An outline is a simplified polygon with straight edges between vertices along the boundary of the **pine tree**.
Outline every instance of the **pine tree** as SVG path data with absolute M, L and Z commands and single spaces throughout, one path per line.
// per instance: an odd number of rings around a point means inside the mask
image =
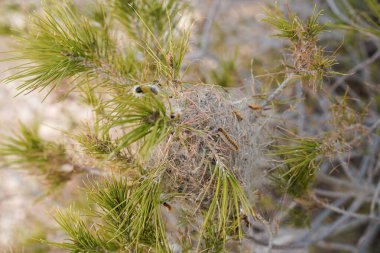
M 10 83 L 16 80 L 23 82 L 17 88 L 20 94 L 43 92 L 48 96 L 58 87 L 64 86 L 68 93 L 80 94 L 83 103 L 92 108 L 93 119 L 80 127 L 80 131 L 65 136 L 78 146 L 74 151 L 83 154 L 83 160 L 72 160 L 69 148 L 63 144 L 44 140 L 38 133 L 38 125 L 30 127 L 21 122 L 17 133 L 1 141 L 0 154 L 10 162 L 44 177 L 53 190 L 77 175 L 95 175 L 86 181 L 85 191 L 88 197 L 88 210 L 74 207 L 57 211 L 53 218 L 67 234 L 67 242 L 43 242 L 73 252 L 175 252 L 175 244 L 184 252 L 226 252 L 230 242 L 249 238 L 254 223 L 260 223 L 271 234 L 269 223 L 259 214 L 251 178 L 256 160 L 268 155 L 279 158 L 280 164 L 270 176 L 280 192 L 298 198 L 307 196 L 321 162 L 341 150 L 345 143 L 341 134 L 331 132 L 319 137 L 296 136 L 286 131 L 285 136 L 275 137 L 270 132 L 271 126 L 263 112 L 269 106 L 273 107 L 279 94 L 296 82 L 315 91 L 321 89 L 324 77 L 337 73 L 332 71 L 335 60 L 334 55 L 328 55 L 319 44 L 319 36 L 326 28 L 317 21 L 323 12 L 314 11 L 309 19 L 303 20 L 291 12 L 287 17 L 278 10 L 268 11 L 266 21 L 279 31 L 278 36 L 288 40 L 290 54 L 281 77 L 283 81 L 268 95 L 261 99 L 247 97 L 240 89 L 224 88 L 215 85 L 185 82 L 185 57 L 189 45 L 189 28 L 181 27 L 181 17 L 187 10 L 186 4 L 178 0 L 116 0 L 109 4 L 97 4 L 93 11 L 85 15 L 70 1 L 48 1 L 43 3 L 43 11 L 32 16 L 26 33 L 20 35 L 18 44 L 10 60 L 21 62 L 5 81 Z M 221 74 L 215 72 L 211 74 L 220 84 L 229 83 L 228 72 L 236 67 L 226 61 Z M 176 217 L 177 226 L 175 231 L 168 231 L 167 215 Z
M 66 163 L 67 151 L 59 144 L 45 142 L 39 137 L 37 129 L 30 129 L 21 124 L 21 134 L 7 140 L 1 151 L 4 156 L 16 157 L 13 162 L 34 168 L 40 174 L 53 179 L 52 186 L 63 183 L 77 173 L 94 173 L 103 172 L 104 178 L 88 183 L 86 189 L 92 209 L 92 218 L 88 221 L 80 211 L 72 209 L 57 212 L 54 219 L 68 233 L 70 243 L 48 242 L 53 245 L 75 252 L 115 252 L 144 251 L 171 252 L 162 213 L 165 206 L 170 211 L 174 203 L 183 203 L 183 209 L 193 217 L 203 217 L 201 221 L 190 225 L 198 232 L 196 237 L 190 236 L 190 231 L 181 235 L 198 250 L 221 251 L 229 238 L 242 239 L 243 231 L 241 220 L 242 215 L 253 217 L 255 213 L 245 194 L 231 161 L 238 148 L 225 131 L 218 132 L 216 127 L 222 129 L 221 117 L 210 121 L 205 114 L 194 120 L 194 114 L 218 113 L 222 108 L 236 124 L 235 117 L 228 105 L 217 107 L 217 102 L 233 104 L 219 88 L 206 85 L 198 86 L 181 83 L 181 68 L 188 43 L 188 32 L 178 27 L 181 12 L 185 6 L 178 1 L 129 1 L 117 0 L 110 6 L 98 5 L 94 16 L 83 16 L 73 3 L 46 2 L 43 7 L 43 13 L 34 15 L 27 35 L 21 36 L 14 60 L 25 60 L 29 63 L 16 66 L 16 72 L 5 81 L 23 80 L 18 89 L 20 94 L 45 91 L 49 94 L 60 85 L 69 85 L 70 92 L 80 92 L 84 99 L 93 109 L 95 120 L 87 125 L 84 132 L 70 137 L 80 144 L 84 153 L 96 160 L 94 168 L 85 167 L 85 161 L 74 162 L 72 171 L 62 171 L 60 166 Z M 126 48 L 120 48 L 114 34 L 116 30 L 124 33 L 128 39 Z M 200 86 L 207 93 L 201 98 L 196 93 Z M 186 165 L 192 159 L 197 159 L 196 164 Z M 224 135 L 225 141 L 217 136 Z M 195 165 L 200 167 L 197 173 Z

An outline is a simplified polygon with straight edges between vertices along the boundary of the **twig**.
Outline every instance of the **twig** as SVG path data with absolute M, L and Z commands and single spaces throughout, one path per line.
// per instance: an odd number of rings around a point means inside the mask
M 112 174 L 94 167 L 88 167 L 82 166 L 84 167 L 79 167 L 80 171 L 84 172 L 88 174 L 102 177 L 110 176 Z
M 356 175 L 353 175 L 352 171 L 350 170 L 348 165 L 346 161 L 344 161 L 340 155 L 338 155 L 338 159 L 341 165 L 341 167 L 346 175 L 351 181 L 352 182 L 356 185 L 360 185 L 361 183 Z
M 368 194 L 369 188 L 364 185 L 360 184 L 359 185 L 357 184 L 350 183 L 349 181 L 337 178 L 332 176 L 326 175 L 321 173 L 317 175 L 319 181 L 320 180 L 324 182 L 324 183 L 328 183 L 336 187 L 344 187 L 351 190 L 361 192 L 364 194 Z
M 341 77 L 337 79 L 331 87 L 330 90 L 332 91 L 336 89 L 338 87 L 349 77 L 354 74 L 358 71 L 366 67 L 371 64 L 375 61 L 380 57 L 380 49 L 379 49 L 369 58 L 368 58 L 354 67 L 348 71 L 349 74 L 341 76 Z
M 277 250 L 286 250 L 297 249 L 301 249 L 305 247 L 302 245 L 296 245 L 292 244 L 286 245 L 287 244 L 283 245 L 273 244 L 271 246 L 272 249 Z M 269 247 L 269 242 L 262 239 L 256 238 L 254 236 L 246 234 L 245 237 L 246 238 L 252 240 L 253 242 L 258 244 L 262 246 Z
M 372 199 L 370 209 L 370 213 L 371 217 L 375 217 L 376 213 L 375 215 L 375 210 L 376 202 L 378 202 L 378 200 L 380 193 L 380 180 L 378 183 Z
M 329 209 L 325 209 L 321 211 L 314 219 L 311 225 L 311 229 L 306 235 L 301 238 L 301 241 L 305 240 L 310 237 L 312 236 L 312 234 L 317 232 L 319 228 L 323 225 L 324 222 L 323 221 L 329 217 L 332 212 L 333 211 Z M 346 196 L 336 200 L 331 204 L 338 207 L 347 203 L 350 199 L 350 198 Z
M 378 127 L 380 126 L 380 119 L 374 123 L 369 129 L 368 132 L 369 130 L 369 134 L 370 133 L 374 132 L 377 128 Z
M 328 0 L 326 1 L 328 5 L 332 11 L 338 18 L 347 23 L 352 25 L 351 19 L 349 18 L 343 13 L 340 10 L 336 5 L 334 0 Z
M 221 3 L 221 0 L 213 0 L 209 11 L 208 16 L 203 28 L 201 40 L 201 49 L 200 56 L 202 56 L 207 53 L 206 52 L 209 44 L 209 40 L 211 28 Z
M 343 214 L 348 216 L 351 217 L 359 219 L 369 220 L 373 222 L 380 223 L 380 218 L 367 216 L 368 215 L 359 214 L 349 211 L 344 210 L 326 203 L 318 198 L 314 195 L 311 195 L 312 198 L 318 203 L 325 207 L 337 213 Z
M 350 13 L 348 14 L 352 15 L 349 17 L 339 10 L 343 8 L 342 7 L 340 8 L 335 4 L 336 0 L 328 0 L 326 1 L 332 11 L 339 19 L 353 27 L 357 28 L 357 26 L 352 20 L 354 19 L 351 17 L 355 17 L 355 22 L 361 26 L 365 28 L 367 24 L 359 17 L 361 16 L 356 14 L 352 6 L 346 1 L 342 1 L 343 4 Z M 366 31 L 362 31 L 362 33 L 364 33 L 368 36 L 377 39 L 375 35 L 371 33 Z
M 369 223 L 366 230 L 361 237 L 358 242 L 357 250 L 356 252 L 360 253 L 364 253 L 368 252 L 368 249 L 373 240 L 375 239 L 380 227 L 379 224 Z
M 346 251 L 354 253 L 356 252 L 356 248 L 354 246 L 341 243 L 337 243 L 321 241 L 316 243 L 317 246 L 322 248 L 334 251 L 335 250 L 342 251 Z
M 269 95 L 267 99 L 261 104 L 261 107 L 265 107 L 266 106 L 274 99 L 278 96 L 280 92 L 282 92 L 289 83 L 294 77 L 295 76 L 291 75 L 287 77 L 279 86 L 273 93 Z
M 361 192 L 349 191 L 344 192 L 338 191 L 326 190 L 315 188 L 317 189 L 313 189 L 314 193 L 318 194 L 317 195 L 326 197 L 331 198 L 335 198 L 352 197 L 356 197 L 360 196 L 361 197 L 365 197 L 366 202 L 367 201 L 371 201 L 373 199 L 370 197 L 366 197 L 365 195 L 363 196 Z
M 301 84 L 301 83 L 298 82 L 296 86 L 297 101 L 298 105 L 297 104 L 298 118 L 298 133 L 301 137 L 304 133 L 305 125 L 305 116 L 306 118 L 305 105 L 303 99 L 303 88 Z
M 343 214 L 342 216 L 330 225 L 327 225 L 318 230 L 322 232 L 316 233 L 318 229 L 314 229 L 315 233 L 309 233 L 308 236 L 299 239 L 298 244 L 302 245 L 307 246 L 322 240 L 333 234 L 337 234 L 341 232 L 347 231 L 349 228 L 354 227 L 360 226 L 363 222 L 367 222 L 367 220 L 361 219 L 356 219 L 349 221 L 350 216 L 347 214 Z M 348 209 L 350 213 L 354 212 L 362 206 L 363 200 L 359 198 L 353 201 L 350 205 Z M 330 205 L 337 208 L 338 204 L 342 204 L 347 200 L 342 198 L 343 202 L 338 203 L 340 200 L 334 204 Z M 326 208 L 325 211 L 329 210 L 330 212 L 334 210 Z M 312 238 L 313 234 L 316 235 Z

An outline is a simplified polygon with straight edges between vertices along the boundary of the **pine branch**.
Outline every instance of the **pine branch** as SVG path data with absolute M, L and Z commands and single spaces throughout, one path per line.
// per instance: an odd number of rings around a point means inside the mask
M 73 80 L 79 80 L 71 86 L 79 85 L 82 79 L 93 79 L 100 78 L 111 81 L 114 83 L 127 83 L 129 74 L 134 72 L 134 56 L 129 54 L 126 61 L 120 57 L 118 52 L 108 30 L 108 26 L 104 24 L 100 28 L 93 24 L 87 17 L 83 16 L 77 8 L 71 2 L 60 4 L 54 2 L 50 5 L 45 3 L 42 14 L 35 14 L 31 19 L 28 34 L 20 38 L 16 52 L 19 55 L 7 60 L 14 60 L 26 62 L 17 66 L 15 74 L 7 78 L 5 82 L 11 82 L 16 80 L 20 80 L 24 83 L 18 86 L 19 93 L 27 93 L 35 90 L 41 91 L 47 88 L 52 90 L 63 80 L 69 78 Z
M 287 87 L 290 82 L 294 77 L 292 76 L 288 76 L 276 89 L 276 90 L 271 93 L 266 99 L 263 103 L 262 101 L 261 107 L 264 108 L 266 106 L 271 102 Z
M 116 0 L 113 8 L 115 17 L 122 23 L 129 37 L 133 39 L 137 45 L 137 49 L 142 51 L 148 62 L 154 63 L 156 72 L 167 80 L 176 80 L 179 76 L 182 64 L 188 46 L 189 32 L 183 31 L 177 27 L 181 17 L 179 13 L 184 11 L 186 5 L 178 0 L 171 0 L 167 1 L 159 0 L 144 0 L 140 1 Z
M 0 155 L 4 160 L 4 162 L 10 165 L 14 165 L 18 167 L 27 168 L 30 173 L 37 175 L 44 176 L 53 188 L 54 187 L 68 180 L 71 176 L 72 170 L 66 172 L 63 166 L 71 164 L 63 145 L 48 141 L 43 140 L 39 134 L 39 125 L 35 123 L 29 126 L 19 122 L 19 129 L 13 131 L 13 136 L 3 136 L 0 142 Z
M 144 97 L 137 97 L 134 95 L 117 97 L 110 103 L 111 107 L 111 110 L 108 123 L 105 124 L 105 131 L 108 132 L 113 128 L 119 127 L 128 131 L 127 133 L 120 137 L 118 146 L 111 155 L 112 156 L 123 149 L 136 142 L 141 140 L 139 150 L 141 155 L 146 156 L 152 148 L 164 139 L 170 133 L 173 128 L 172 122 L 175 120 L 170 118 L 170 113 L 167 111 L 166 106 L 163 102 L 163 97 L 160 97 L 149 90 L 149 86 L 136 86 L 136 89 L 142 89 L 146 90 Z
M 267 17 L 262 20 L 273 26 L 278 32 L 275 36 L 288 39 L 290 43 L 289 47 L 291 54 L 288 64 L 284 65 L 288 68 L 287 72 L 289 72 L 288 76 L 280 87 L 273 93 L 274 97 L 270 97 L 269 101 L 273 99 L 287 84 L 292 77 L 299 77 L 304 85 L 306 83 L 313 87 L 314 90 L 320 88 L 323 78 L 332 74 L 337 74 L 331 70 L 336 63 L 334 55 L 326 55 L 324 48 L 318 45 L 318 38 L 320 34 L 326 30 L 325 26 L 317 21 L 323 13 L 323 11 L 317 11 L 316 5 L 314 6 L 314 10 L 310 18 L 303 20 L 293 13 L 289 12 L 287 17 L 282 13 L 276 5 L 274 10 L 267 10 Z M 265 102 L 263 104 L 267 105 L 269 103 Z
M 71 209 L 65 212 L 58 212 L 55 219 L 62 228 L 66 231 L 70 238 L 71 243 L 50 243 L 56 246 L 71 250 L 71 252 L 118 252 L 128 250 L 156 250 L 156 252 L 170 252 L 161 215 L 159 212 L 159 207 L 163 202 L 161 199 L 160 180 L 157 180 L 161 170 L 159 168 L 148 175 L 146 178 L 136 182 L 130 182 L 126 179 L 106 178 L 98 183 L 92 183 L 86 186 L 89 196 L 90 202 L 99 207 L 93 213 L 92 218 L 88 222 L 92 225 L 87 225 L 82 215 Z
M 161 0 L 116 0 L 113 8 L 115 16 L 123 25 L 129 36 L 141 44 L 148 44 L 150 47 L 155 48 L 165 44 L 170 36 L 170 31 L 174 30 L 179 21 L 179 13 L 184 7 L 180 1 L 176 0 L 163 1 Z

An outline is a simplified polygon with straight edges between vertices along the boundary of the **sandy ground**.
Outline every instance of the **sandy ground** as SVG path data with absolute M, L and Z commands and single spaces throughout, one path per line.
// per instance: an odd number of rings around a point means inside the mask
M 0 171 L 0 178 L 2 179 L 0 185 L 0 252 L 5 249 L 13 245 L 15 238 L 19 239 L 17 234 L 21 231 L 26 236 L 30 233 L 34 232 L 31 227 L 28 227 L 28 222 L 33 220 L 32 224 L 37 221 L 42 223 L 52 219 L 48 213 L 58 205 L 52 199 L 36 202 L 36 199 L 42 194 L 41 179 L 23 171 L 10 167 L 3 167 Z M 2 136 L 8 134 L 17 129 L 18 122 L 23 122 L 29 124 L 36 120 L 44 122 L 40 130 L 42 136 L 48 139 L 54 139 L 61 138 L 61 131 L 68 128 L 69 122 L 62 117 L 64 115 L 72 115 L 75 111 L 79 116 L 83 111 L 74 103 L 66 102 L 62 103 L 58 103 L 52 99 L 48 99 L 43 102 L 43 94 L 35 93 L 17 96 L 16 83 L 11 83 L 7 85 L 1 84 L 0 89 L 0 132 Z M 0 52 L 9 49 L 9 45 L 13 40 L 4 37 L 0 39 Z M 2 71 L 10 67 L 9 63 L 0 63 L 0 68 Z M 4 73 L 0 77 L 1 80 L 8 73 Z M 51 208 L 46 208 L 48 203 Z

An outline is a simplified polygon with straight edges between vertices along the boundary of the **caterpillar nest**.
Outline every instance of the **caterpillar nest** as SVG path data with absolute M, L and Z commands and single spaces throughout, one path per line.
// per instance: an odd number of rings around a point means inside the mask
M 239 89 L 226 90 L 220 87 L 208 85 L 188 85 L 172 91 L 170 105 L 175 114 L 171 117 L 178 117 L 176 124 L 181 128 L 174 133 L 163 143 L 156 148 L 150 161 L 151 165 L 162 164 L 166 167 L 165 178 L 168 182 L 166 186 L 172 191 L 185 194 L 189 204 L 200 200 L 205 206 L 212 196 L 212 189 L 209 190 L 213 167 L 217 166 L 230 169 L 247 191 L 248 194 L 252 194 L 254 190 L 262 188 L 266 183 L 263 167 L 265 163 L 263 151 L 268 143 L 267 133 L 268 116 L 264 117 L 259 112 L 252 109 L 253 100 L 249 98 Z

